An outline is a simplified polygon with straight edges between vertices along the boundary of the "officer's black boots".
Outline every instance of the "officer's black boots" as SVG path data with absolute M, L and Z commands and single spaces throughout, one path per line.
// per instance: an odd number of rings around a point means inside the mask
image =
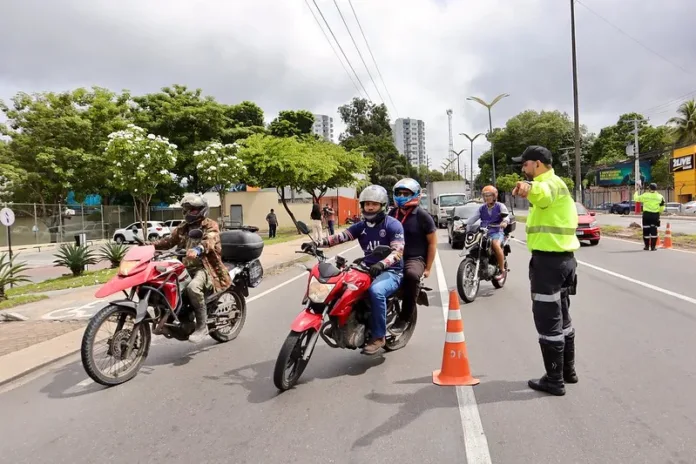
M 575 333 L 565 337 L 564 359 L 563 376 L 565 383 L 573 384 L 578 383 L 578 378 L 575 369 Z
M 656 250 L 657 240 L 657 238 L 655 237 L 653 237 L 650 239 L 651 243 L 651 250 L 654 251 Z
M 650 249 L 650 238 L 645 238 L 644 236 L 644 250 L 647 251 Z
M 529 380 L 528 385 L 532 389 L 552 394 L 552 395 L 561 396 L 565 395 L 565 389 L 563 376 L 564 362 L 564 346 L 552 345 L 540 342 L 543 360 L 547 373 L 538 380 Z

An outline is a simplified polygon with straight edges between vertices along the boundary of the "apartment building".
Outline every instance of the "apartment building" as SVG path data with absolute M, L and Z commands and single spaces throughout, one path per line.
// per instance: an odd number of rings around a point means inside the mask
M 425 143 L 425 128 L 424 121 L 410 118 L 398 118 L 392 126 L 393 136 L 395 145 L 400 154 L 404 155 L 413 166 L 425 165 L 427 161 Z
M 322 137 L 329 142 L 333 142 L 334 134 L 334 127 L 333 118 L 326 115 L 314 114 L 315 120 L 312 130 L 313 133 Z

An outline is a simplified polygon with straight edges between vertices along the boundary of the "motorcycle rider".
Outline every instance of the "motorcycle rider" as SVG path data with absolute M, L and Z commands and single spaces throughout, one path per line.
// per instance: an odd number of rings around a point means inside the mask
M 393 188 L 394 203 L 397 206 L 390 211 L 389 215 L 400 221 L 404 229 L 405 240 L 404 257 L 403 298 L 401 312 L 390 329 L 391 333 L 400 334 L 408 327 L 419 292 L 419 286 L 421 277 L 429 278 L 437 250 L 437 228 L 431 215 L 419 206 L 421 195 L 421 185 L 413 178 L 404 178 L 397 182 Z
M 352 225 L 345 231 L 323 238 L 318 244 L 323 247 L 330 247 L 357 239 L 365 255 L 363 263 L 370 271 L 373 280 L 368 292 L 371 305 L 371 315 L 370 328 L 372 337 L 363 349 L 363 354 L 374 354 L 385 345 L 387 299 L 397 291 L 401 283 L 403 267 L 402 255 L 404 248 L 404 230 L 401 222 L 385 214 L 389 200 L 387 191 L 379 185 L 370 185 L 361 192 L 359 199 L 362 220 Z M 369 254 L 379 245 L 389 246 L 393 251 L 383 260 Z M 315 245 L 311 242 L 306 242 L 301 245 L 303 250 L 310 249 Z
M 231 278 L 222 260 L 222 251 L 218 223 L 207 217 L 209 210 L 208 201 L 200 194 L 188 194 L 182 199 L 181 204 L 183 211 L 184 221 L 167 236 L 153 243 L 156 249 L 161 250 L 170 249 L 175 246 L 187 250 L 187 254 L 182 261 L 193 278 L 185 290 L 195 313 L 196 326 L 188 341 L 199 343 L 205 339 L 208 334 L 207 323 L 207 311 L 204 293 L 206 288 L 212 286 L 215 292 L 223 291 L 231 285 Z M 201 229 L 202 237 L 198 239 L 188 237 L 191 229 Z
M 494 278 L 497 280 L 501 280 L 505 278 L 506 273 L 504 261 L 504 254 L 501 245 L 504 238 L 504 230 L 508 223 L 509 212 L 505 204 L 497 201 L 498 193 L 497 189 L 493 185 L 489 185 L 482 188 L 482 193 L 485 203 L 467 221 L 467 230 L 474 225 L 477 220 L 481 219 L 481 227 L 488 227 L 488 235 L 491 240 L 491 245 L 497 259 L 499 272 Z M 494 224 L 493 228 L 489 224 Z

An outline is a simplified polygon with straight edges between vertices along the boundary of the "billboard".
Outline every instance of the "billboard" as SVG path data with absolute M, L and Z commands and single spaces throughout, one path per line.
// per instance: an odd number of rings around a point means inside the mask
M 635 175 L 634 177 L 635 166 L 634 161 L 615 164 L 610 167 L 597 169 L 596 178 L 596 185 L 601 186 L 631 186 L 635 184 Z M 641 161 L 639 164 L 641 178 L 640 180 L 642 184 L 650 183 L 652 179 L 651 174 L 651 166 L 649 161 Z
M 689 154 L 689 155 L 671 158 L 669 168 L 671 173 L 681 171 L 685 171 L 694 169 L 694 154 Z

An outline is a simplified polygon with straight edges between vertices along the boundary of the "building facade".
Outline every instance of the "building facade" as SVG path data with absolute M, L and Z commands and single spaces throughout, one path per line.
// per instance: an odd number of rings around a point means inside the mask
M 315 121 L 312 130 L 313 133 L 324 138 L 326 141 L 333 142 L 334 132 L 334 127 L 333 118 L 326 115 L 314 114 Z
M 426 165 L 427 163 L 425 140 L 425 126 L 424 121 L 410 118 L 398 118 L 392 127 L 394 142 L 399 153 L 405 156 L 413 166 Z
M 675 200 L 681 203 L 685 203 L 696 199 L 696 144 L 673 150 L 669 168 L 674 178 L 674 186 Z

